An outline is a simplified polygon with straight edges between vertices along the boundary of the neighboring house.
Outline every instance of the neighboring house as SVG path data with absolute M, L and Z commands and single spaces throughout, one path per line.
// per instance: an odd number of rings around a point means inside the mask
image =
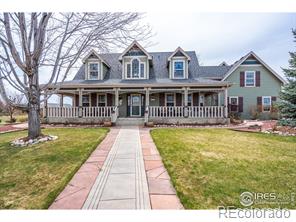
M 60 84 L 51 86 L 49 90 L 59 87 L 58 92 L 61 96 L 69 96 L 73 98 L 73 107 L 47 107 L 43 112 L 48 122 L 81 123 L 96 123 L 110 120 L 114 123 L 119 123 L 124 118 L 129 121 L 137 120 L 145 122 L 183 124 L 211 124 L 228 123 L 228 112 L 238 112 L 245 118 L 250 118 L 250 109 L 254 106 L 261 112 L 268 112 L 272 110 L 270 105 L 277 97 L 284 80 L 262 61 L 255 53 L 251 52 L 232 65 L 223 62 L 218 66 L 200 66 L 195 51 L 185 51 L 179 47 L 173 52 L 148 52 L 135 40 L 123 53 L 99 54 L 92 50 L 83 60 L 83 64 L 72 81 L 67 81 Z

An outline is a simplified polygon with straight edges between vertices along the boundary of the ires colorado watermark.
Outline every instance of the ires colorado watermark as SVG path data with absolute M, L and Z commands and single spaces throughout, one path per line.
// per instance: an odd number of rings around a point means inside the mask
M 284 194 L 278 194 L 273 192 L 269 193 L 264 193 L 256 192 L 258 193 L 250 192 L 243 192 L 239 197 L 239 201 L 243 208 L 239 208 L 231 206 L 226 206 L 228 207 L 222 206 L 218 207 L 219 213 L 219 218 L 258 218 L 256 219 L 264 218 L 268 218 L 281 219 L 290 218 L 291 214 L 290 210 L 280 207 L 289 205 L 291 206 L 295 206 L 296 200 L 296 193 Z M 264 205 L 275 206 L 271 208 L 256 208 L 253 206 L 260 207 L 264 207 Z
M 258 206 L 259 205 L 278 205 L 276 206 L 280 207 L 283 205 L 288 205 L 295 206 L 296 202 L 296 194 L 294 193 L 284 194 L 280 194 L 273 192 L 265 192 L 267 193 L 260 192 L 254 193 L 256 192 L 242 192 L 239 199 L 242 206 L 245 207 L 249 207 L 254 205 Z
M 264 208 L 262 209 L 250 207 L 251 208 L 236 208 L 229 206 L 227 207 L 218 207 L 219 213 L 219 218 L 222 219 L 250 219 L 285 219 L 290 218 L 291 214 L 290 210 L 286 209 L 282 209 L 278 208 L 272 209 L 271 208 L 267 209 Z

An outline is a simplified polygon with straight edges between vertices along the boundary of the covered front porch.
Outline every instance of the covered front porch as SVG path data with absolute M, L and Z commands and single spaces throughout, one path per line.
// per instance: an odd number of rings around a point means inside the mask
M 49 106 L 45 100 L 43 112 L 44 119 L 49 123 L 77 123 L 84 124 L 101 123 L 107 121 L 111 121 L 114 125 L 123 118 L 135 118 L 142 119 L 144 123 L 152 122 L 156 124 L 224 124 L 228 122 L 227 92 L 227 87 L 217 87 L 219 86 L 207 87 L 182 86 L 178 87 L 138 87 L 92 88 L 81 87 L 73 88 L 60 88 L 57 92 L 60 98 L 60 102 L 58 106 Z M 70 97 L 72 101 L 72 105 L 65 105 L 63 101 L 65 97 Z

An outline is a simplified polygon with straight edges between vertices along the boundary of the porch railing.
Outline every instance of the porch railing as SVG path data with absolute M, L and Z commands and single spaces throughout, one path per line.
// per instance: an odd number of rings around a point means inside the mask
M 112 111 L 115 108 L 112 106 L 108 106 L 106 107 L 47 107 L 47 116 L 50 117 L 57 117 L 74 118 L 83 117 L 81 118 L 94 117 L 111 117 Z
M 149 109 L 149 117 L 158 117 L 162 118 L 177 117 L 201 118 L 223 118 L 224 116 L 224 106 L 191 106 L 187 107 L 179 106 L 171 106 L 173 107 L 165 106 L 150 106 Z

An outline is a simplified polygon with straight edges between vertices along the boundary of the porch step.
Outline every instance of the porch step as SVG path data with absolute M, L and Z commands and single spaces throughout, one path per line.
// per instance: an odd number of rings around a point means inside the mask
M 123 117 L 119 118 L 116 121 L 116 125 L 119 126 L 143 126 L 144 124 L 144 118 L 121 118 Z

